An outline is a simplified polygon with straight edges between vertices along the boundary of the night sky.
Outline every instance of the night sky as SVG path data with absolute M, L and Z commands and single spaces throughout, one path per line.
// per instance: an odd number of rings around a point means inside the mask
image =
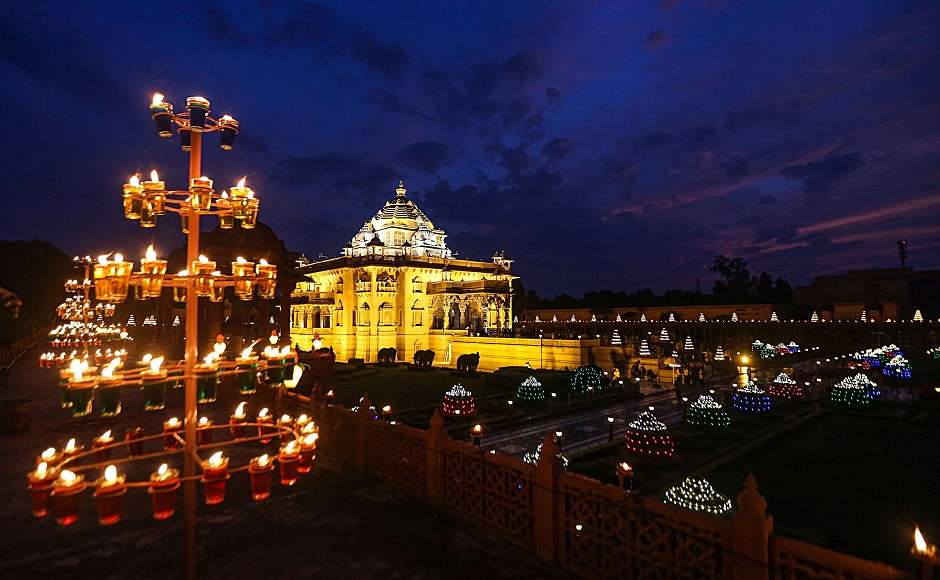
M 161 90 L 180 110 L 189 94 L 209 97 L 215 112 L 235 115 L 243 126 L 233 153 L 222 153 L 211 136 L 204 172 L 225 188 L 245 174 L 262 200 L 261 216 L 294 251 L 333 256 L 393 192 L 399 177 L 462 258 L 487 258 L 500 248 L 516 259 L 517 272 L 542 295 L 605 288 L 624 289 L 711 286 L 707 267 L 715 253 L 745 257 L 753 266 L 800 283 L 817 274 L 897 265 L 895 241 L 902 236 L 910 242 L 910 266 L 940 268 L 940 3 L 885 0 L 752 2 L 685 0 L 596 3 L 496 2 L 195 2 L 123 2 L 15 3 L 0 18 L 3 178 L 0 182 L 0 239 L 49 239 L 70 253 L 119 249 L 136 258 L 152 236 L 165 253 L 182 243 L 174 215 L 151 233 L 122 218 L 119 188 L 130 174 L 158 168 L 171 186 L 182 187 L 187 165 L 175 141 L 157 138 L 147 109 L 152 91 Z

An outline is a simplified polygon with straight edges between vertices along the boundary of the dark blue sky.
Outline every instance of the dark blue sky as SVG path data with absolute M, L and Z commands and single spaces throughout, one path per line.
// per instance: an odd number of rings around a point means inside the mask
M 496 248 L 508 250 L 526 284 L 545 294 L 604 288 L 631 289 L 711 286 L 704 268 L 715 254 L 742 256 L 753 265 L 801 283 L 814 274 L 896 264 L 895 239 L 909 239 L 911 266 L 940 268 L 940 6 L 937 2 L 792 1 L 764 2 L 682 0 L 597 3 L 495 2 L 193 2 L 185 3 L 74 2 L 17 4 L 0 19 L 3 178 L 0 182 L 0 238 L 46 238 L 75 253 L 119 248 L 135 256 L 151 237 L 168 249 L 181 241 L 169 217 L 156 233 L 143 231 L 120 216 L 120 184 L 132 173 L 157 167 L 172 185 L 182 185 L 186 164 L 175 143 L 156 137 L 147 112 L 150 94 L 158 89 L 179 107 L 191 93 L 209 97 L 216 112 L 234 114 L 243 124 L 235 152 L 223 155 L 212 138 L 204 172 L 225 187 L 245 173 L 262 200 L 262 218 L 296 251 L 334 255 L 384 200 L 390 198 L 399 177 L 462 257 L 488 257 Z

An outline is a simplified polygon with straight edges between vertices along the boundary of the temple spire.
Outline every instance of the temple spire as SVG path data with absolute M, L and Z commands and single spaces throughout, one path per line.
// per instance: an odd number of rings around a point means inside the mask
M 404 184 L 403 179 L 401 179 L 398 186 L 395 191 L 396 191 L 397 198 L 398 197 L 404 198 L 407 190 L 404 186 Z

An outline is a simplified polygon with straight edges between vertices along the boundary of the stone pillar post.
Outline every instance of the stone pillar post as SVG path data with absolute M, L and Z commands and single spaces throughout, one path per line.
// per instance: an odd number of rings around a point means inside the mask
M 535 468 L 532 485 L 533 501 L 533 537 L 536 556 L 553 565 L 558 562 L 558 552 L 560 545 L 559 536 L 561 515 L 561 502 L 558 492 L 558 478 L 564 469 L 558 456 L 560 452 L 552 432 L 549 432 L 543 442 L 538 463 Z
M 752 474 L 748 474 L 744 483 L 744 488 L 737 497 L 738 510 L 733 519 L 732 558 L 733 579 L 738 580 L 769 580 L 769 538 L 773 528 L 773 518 L 766 514 L 767 502 L 757 490 L 757 483 Z

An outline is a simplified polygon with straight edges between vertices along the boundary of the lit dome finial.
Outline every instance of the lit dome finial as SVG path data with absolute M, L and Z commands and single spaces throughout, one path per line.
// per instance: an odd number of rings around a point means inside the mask
M 406 191 L 407 191 L 404 185 L 403 179 L 401 179 L 398 186 L 395 191 L 398 197 L 405 197 Z

